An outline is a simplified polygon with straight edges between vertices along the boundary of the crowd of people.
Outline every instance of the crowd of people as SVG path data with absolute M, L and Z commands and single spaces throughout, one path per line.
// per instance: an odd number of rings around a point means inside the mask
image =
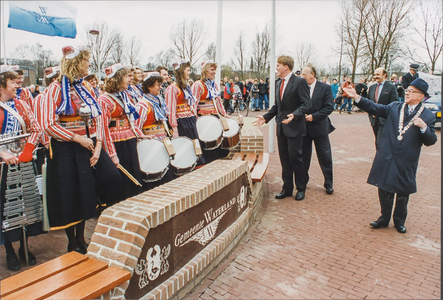
M 197 119 L 204 116 L 227 117 L 219 88 L 214 82 L 217 66 L 214 61 L 207 61 L 202 64 L 201 80 L 190 82 L 190 63 L 186 59 L 173 63 L 173 78 L 168 72 L 168 68 L 163 66 L 151 71 L 143 71 L 140 67 L 118 63 L 105 68 L 105 78 L 100 79 L 89 71 L 91 64 L 91 52 L 85 47 L 66 46 L 62 49 L 63 55 L 59 66 L 48 67 L 45 71 L 46 88 L 40 93 L 37 87 L 23 88 L 24 75 L 18 66 L 2 65 L 0 73 L 0 124 L 1 134 L 12 134 L 21 131 L 30 133 L 23 150 L 17 156 L 4 145 L 0 149 L 2 164 L 1 214 L 4 221 L 3 209 L 6 202 L 5 189 L 8 167 L 33 160 L 33 154 L 37 151 L 36 173 L 42 173 L 42 165 L 46 162 L 46 192 L 48 219 L 50 230 L 65 230 L 68 241 L 66 250 L 86 254 L 88 245 L 84 236 L 85 221 L 98 215 L 102 209 L 176 178 L 178 174 L 171 168 L 158 180 L 154 182 L 145 179 L 149 175 L 141 171 L 137 143 L 144 139 L 158 139 L 185 137 L 198 142 Z M 8 269 L 18 271 L 21 265 L 11 242 L 21 241 L 19 253 L 20 260 L 25 260 L 23 244 L 29 236 L 43 233 L 41 222 L 29 226 L 25 237 L 20 229 L 4 231 L 2 235 Z M 196 163 L 198 167 L 229 154 L 229 150 L 217 148 L 204 150 Z M 28 251 L 29 265 L 36 265 L 36 257 Z
M 257 117 L 253 125 L 260 126 L 276 117 L 279 154 L 282 168 L 283 189 L 275 198 L 280 199 L 293 195 L 294 183 L 297 190 L 295 199 L 299 201 L 305 199 L 313 144 L 324 176 L 324 186 L 327 194 L 334 194 L 332 155 L 329 134 L 335 130 L 329 118 L 334 109 L 351 111 L 354 105 L 368 112 L 374 133 L 377 152 L 369 182 L 379 188 L 382 216 L 370 225 L 375 228 L 386 227 L 389 223 L 394 196 L 397 192 L 397 204 L 393 220 L 398 231 L 404 233 L 409 194 L 416 192 L 415 176 L 421 144 L 430 145 L 436 142 L 432 115 L 421 103 L 427 92 L 427 84 L 418 76 L 416 64 L 411 65 L 411 72 L 398 79 L 394 73 L 389 82 L 384 68 L 378 68 L 370 81 L 362 78 L 356 86 L 348 75 L 341 86 L 335 77 L 331 84 L 326 77 L 319 81 L 315 66 L 309 64 L 299 71 L 293 72 L 294 62 L 290 56 L 280 56 L 277 61 L 276 102 L 269 108 L 270 78 L 250 78 L 246 81 L 224 78 L 218 86 L 215 82 L 217 64 L 210 60 L 202 63 L 201 78 L 195 82 L 190 80 L 191 68 L 189 61 L 183 59 L 173 63 L 173 77 L 166 66 L 160 66 L 155 70 L 144 71 L 140 67 L 118 63 L 105 68 L 105 78 L 99 78 L 89 71 L 91 54 L 87 48 L 66 46 L 59 66 L 48 67 L 45 71 L 45 89 L 41 93 L 38 86 L 22 87 L 24 76 L 18 66 L 2 65 L 0 73 L 0 134 L 11 134 L 21 130 L 30 134 L 21 153 L 15 155 L 4 146 L 0 147 L 2 183 L 1 196 L 2 220 L 5 201 L 5 187 L 8 167 L 33 160 L 33 153 L 37 151 L 36 172 L 40 174 L 45 160 L 47 168 L 46 191 L 48 218 L 51 230 L 65 230 L 68 239 L 67 250 L 86 254 L 88 245 L 84 237 L 85 221 L 97 215 L 102 209 L 176 178 L 177 174 L 170 170 L 155 183 L 145 180 L 147 175 L 141 171 L 137 147 L 139 140 L 186 137 L 198 141 L 197 120 L 204 117 L 228 118 L 233 109 L 231 101 L 234 97 L 244 97 L 254 111 L 266 110 L 265 114 Z M 28 227 L 26 237 L 21 230 L 5 231 L 2 235 L 8 269 L 16 271 L 22 267 L 11 242 L 20 241 L 19 258 L 24 261 L 24 243 L 29 236 L 40 234 L 42 230 L 38 223 Z M 203 150 L 196 162 L 198 167 L 228 155 L 230 151 L 217 147 Z M 391 166 L 382 165 L 385 159 L 401 152 L 402 158 L 411 160 Z M 391 176 L 389 185 L 375 175 L 379 171 Z M 36 257 L 28 251 L 29 265 L 36 264 Z M 413 144 L 411 152 L 404 149 Z

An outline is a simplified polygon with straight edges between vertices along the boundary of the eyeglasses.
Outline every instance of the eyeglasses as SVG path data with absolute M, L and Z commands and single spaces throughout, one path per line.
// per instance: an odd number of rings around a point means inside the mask
M 410 93 L 414 93 L 423 94 L 421 92 L 415 91 L 411 89 L 406 89 L 405 92 L 406 94 Z

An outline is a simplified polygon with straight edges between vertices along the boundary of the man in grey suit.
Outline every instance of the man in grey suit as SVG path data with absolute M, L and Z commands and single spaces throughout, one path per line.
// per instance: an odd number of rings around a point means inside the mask
M 386 80 L 387 74 L 386 70 L 382 68 L 377 68 L 374 73 L 374 77 L 377 83 L 370 86 L 369 91 L 369 99 L 378 104 L 387 105 L 395 101 L 398 101 L 398 95 L 395 86 L 391 83 Z M 376 149 L 378 147 L 378 143 L 382 134 L 385 122 L 385 118 L 375 116 L 373 115 L 369 115 L 370 122 L 374 132 Z
M 265 114 L 261 116 L 257 116 L 252 125 L 260 126 L 268 122 L 276 116 L 278 146 L 280 159 L 282 168 L 283 189 L 280 193 L 276 195 L 276 199 L 281 199 L 292 195 L 294 186 L 294 175 L 297 192 L 295 199 L 299 201 L 304 199 L 307 182 L 304 169 L 302 154 L 303 142 L 303 138 L 306 134 L 306 124 L 305 115 L 308 111 L 310 107 L 310 103 L 309 88 L 306 80 L 293 74 L 294 61 L 292 57 L 288 56 L 280 56 L 277 60 L 276 70 L 280 78 L 276 83 L 276 102 L 270 110 Z

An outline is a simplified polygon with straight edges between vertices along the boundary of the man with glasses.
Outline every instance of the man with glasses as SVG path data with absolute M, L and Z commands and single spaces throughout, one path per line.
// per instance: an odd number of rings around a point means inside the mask
M 395 101 L 398 101 L 398 95 L 395 86 L 391 83 L 386 80 L 387 74 L 386 70 L 382 68 L 377 68 L 374 73 L 374 76 L 376 84 L 372 85 L 369 89 L 369 99 L 376 103 L 383 105 L 387 105 Z M 369 116 L 370 122 L 374 133 L 375 139 L 375 143 L 377 149 L 379 141 L 382 134 L 385 122 L 385 119 L 370 114 Z
M 394 224 L 398 232 L 406 234 L 405 222 L 407 214 L 407 206 L 409 199 L 409 195 L 417 192 L 416 181 L 416 176 L 419 158 L 422 145 L 430 146 L 436 143 L 437 139 L 434 128 L 435 118 L 434 114 L 424 106 L 422 102 L 425 96 L 429 96 L 428 92 L 428 84 L 422 78 L 417 78 L 410 84 L 406 90 L 404 103 L 396 102 L 386 105 L 377 104 L 358 95 L 354 89 L 346 89 L 347 93 L 356 100 L 356 105 L 370 114 L 376 116 L 386 118 L 384 131 L 381 136 L 379 146 L 367 182 L 378 187 L 378 191 L 381 209 L 381 216 L 369 225 L 376 229 L 389 226 L 395 194 L 397 194 L 395 208 L 393 216 Z

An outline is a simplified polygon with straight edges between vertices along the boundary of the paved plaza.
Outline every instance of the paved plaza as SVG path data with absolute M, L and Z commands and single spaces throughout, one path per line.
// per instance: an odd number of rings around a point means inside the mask
M 189 298 L 194 299 L 419 299 L 441 299 L 441 269 L 441 131 L 437 129 L 438 143 L 430 147 L 423 147 L 417 174 L 418 192 L 410 197 L 409 214 L 406 222 L 407 234 L 399 234 L 391 222 L 391 227 L 375 230 L 368 223 L 377 219 L 380 213 L 377 189 L 366 182 L 375 152 L 374 138 L 366 113 L 340 114 L 334 112 L 330 117 L 336 129 L 330 136 L 332 146 L 334 166 L 334 195 L 327 195 L 323 187 L 323 177 L 314 153 L 305 201 L 295 201 L 293 197 L 275 201 L 274 197 L 281 189 L 281 170 L 277 150 L 270 155 L 270 163 L 266 177 L 267 185 L 265 206 L 252 227 L 231 255 L 203 281 L 201 285 Z M 39 264 L 66 253 L 67 239 L 63 230 L 29 238 L 30 251 L 36 255 Z M 1 247 L 0 276 L 2 280 L 18 272 L 9 272 L 6 267 L 4 247 Z M 91 220 L 87 222 L 86 236 L 90 239 L 97 220 Z M 262 128 L 265 139 L 265 151 L 268 149 L 268 126 Z M 13 245 L 18 251 L 18 242 Z M 259 114 L 253 111 L 252 116 Z M 22 267 L 22 271 L 30 267 Z

